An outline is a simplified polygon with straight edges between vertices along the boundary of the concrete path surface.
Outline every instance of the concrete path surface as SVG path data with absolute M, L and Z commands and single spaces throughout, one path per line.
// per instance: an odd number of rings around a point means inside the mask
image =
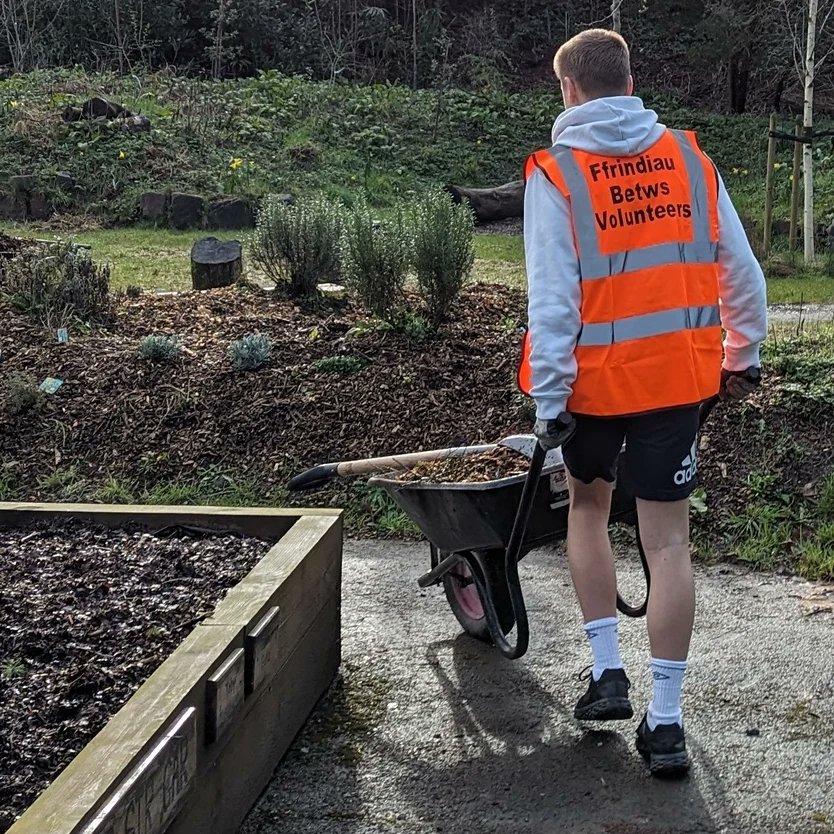
M 450 833 L 564 834 L 823 834 L 834 831 L 834 625 L 829 612 L 834 590 L 795 580 L 721 567 L 698 569 L 698 615 L 684 705 L 693 771 L 683 782 L 653 780 L 633 748 L 633 732 L 646 704 L 650 687 L 644 620 L 621 624 L 624 660 L 631 680 L 635 719 L 610 725 L 580 726 L 572 717 L 573 705 L 585 686 L 576 679 L 589 655 L 561 550 L 542 550 L 529 555 L 520 566 L 533 631 L 529 653 L 519 661 L 506 661 L 491 648 L 462 635 L 439 589 L 419 590 L 414 581 L 429 563 L 426 545 L 360 541 L 345 544 L 343 677 L 317 709 L 241 830 L 241 834 L 406 834 Z M 628 560 L 619 565 L 624 588 L 637 587 L 639 566 Z

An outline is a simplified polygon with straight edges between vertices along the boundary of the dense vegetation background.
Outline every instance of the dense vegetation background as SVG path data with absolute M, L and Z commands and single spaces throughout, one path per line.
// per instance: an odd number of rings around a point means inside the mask
M 401 82 L 418 88 L 449 84 L 483 89 L 516 88 L 550 80 L 550 64 L 555 47 L 578 30 L 593 24 L 610 25 L 611 0 L 371 0 L 103 0 L 0 0 L 0 61 L 16 71 L 75 64 L 90 70 L 114 69 L 126 74 L 168 68 L 180 75 L 247 76 L 267 68 L 324 81 L 339 78 L 362 82 Z M 640 88 L 670 94 L 709 109 L 734 112 L 769 109 L 793 110 L 802 104 L 795 59 L 801 53 L 802 0 L 722 0 L 663 2 L 656 0 L 622 0 L 620 11 L 623 33 L 632 43 L 635 74 Z M 818 97 L 831 89 L 831 72 L 823 66 L 817 79 Z M 826 53 L 831 36 L 822 25 L 818 55 Z

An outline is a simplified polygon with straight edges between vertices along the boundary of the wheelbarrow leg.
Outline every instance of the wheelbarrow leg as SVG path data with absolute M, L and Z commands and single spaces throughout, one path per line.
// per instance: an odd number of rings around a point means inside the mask
M 505 553 L 505 569 L 507 586 L 516 626 L 516 642 L 515 647 L 507 640 L 501 628 L 499 615 L 496 609 L 495 601 L 480 572 L 473 569 L 473 574 L 484 608 L 486 618 L 492 640 L 501 653 L 509 659 L 518 659 L 526 653 L 529 642 L 529 625 L 526 608 L 518 574 L 518 563 L 529 519 L 547 451 L 537 442 L 530 464 L 517 511 L 514 524 Z
M 651 576 L 640 534 L 639 521 L 635 519 L 635 534 L 636 542 L 644 574 L 646 585 L 646 593 L 643 601 L 640 605 L 633 606 L 624 600 L 618 590 L 617 595 L 617 609 L 627 617 L 637 618 L 645 616 L 647 610 L 650 592 L 651 582 Z

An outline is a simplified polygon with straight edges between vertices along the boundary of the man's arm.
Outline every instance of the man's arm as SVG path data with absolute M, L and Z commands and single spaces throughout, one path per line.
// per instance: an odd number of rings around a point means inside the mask
M 568 202 L 540 171 L 535 171 L 527 181 L 524 202 L 524 236 L 528 290 L 528 321 L 532 346 L 530 362 L 532 374 L 532 394 L 536 403 L 537 419 L 552 420 L 565 411 L 577 373 L 577 366 L 574 351 L 581 324 L 580 308 L 581 298 L 580 277 Z
M 719 247 L 718 251 L 720 304 L 722 325 L 726 332 L 724 369 L 730 371 L 741 371 L 760 365 L 759 347 L 767 335 L 767 305 L 765 280 L 762 270 L 753 253 L 741 222 L 722 180 L 719 175 L 719 196 L 718 203 L 719 225 Z

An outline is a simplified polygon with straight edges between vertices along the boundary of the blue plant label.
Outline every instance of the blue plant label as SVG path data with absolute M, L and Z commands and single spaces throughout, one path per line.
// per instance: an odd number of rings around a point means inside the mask
M 61 328 L 57 330 L 57 337 L 59 343 L 68 343 L 69 340 L 67 328 Z
M 40 390 L 47 393 L 52 394 L 56 393 L 58 389 L 63 385 L 63 381 L 55 378 L 47 377 L 41 384 L 39 387 Z

